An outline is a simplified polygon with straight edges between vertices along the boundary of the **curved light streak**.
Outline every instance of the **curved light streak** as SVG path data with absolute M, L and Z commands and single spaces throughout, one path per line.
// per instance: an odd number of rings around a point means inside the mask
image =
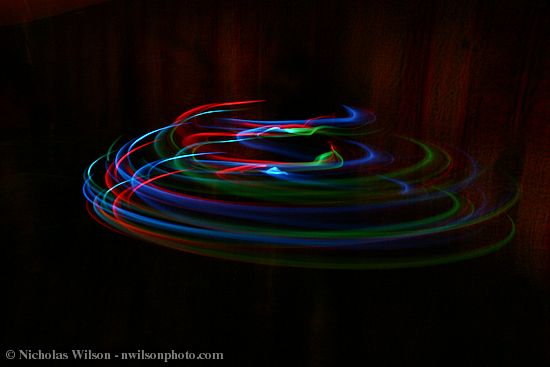
M 107 153 L 92 163 L 85 172 L 83 191 L 88 203 L 88 211 L 98 221 L 113 230 L 186 252 L 227 259 L 266 264 L 326 268 L 393 268 L 431 265 L 467 259 L 496 251 L 512 239 L 516 228 L 505 212 L 517 201 L 519 190 L 513 182 L 493 185 L 489 174 L 479 168 L 472 157 L 457 151 L 451 153 L 436 145 L 401 136 L 384 135 L 370 125 L 376 120 L 372 113 L 344 105 L 345 116 L 326 116 L 302 120 L 253 120 L 227 116 L 258 100 L 200 106 L 184 113 L 172 124 L 149 132 L 116 148 L 116 140 L 109 148 Z

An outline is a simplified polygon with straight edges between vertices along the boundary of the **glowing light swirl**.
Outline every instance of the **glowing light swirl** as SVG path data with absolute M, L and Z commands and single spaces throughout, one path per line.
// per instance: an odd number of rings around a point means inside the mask
M 116 151 L 111 147 L 108 153 L 92 163 L 86 172 L 83 190 L 90 214 L 101 223 L 114 230 L 177 249 L 198 254 L 243 261 L 279 265 L 333 268 L 382 268 L 420 266 L 461 260 L 485 254 L 500 248 L 514 236 L 514 224 L 504 213 L 517 201 L 517 187 L 511 183 L 497 185 L 491 174 L 479 169 L 473 159 L 463 152 L 450 153 L 435 145 L 400 136 L 393 136 L 370 127 L 376 117 L 367 111 L 345 107 L 345 116 L 326 116 L 305 120 L 267 121 L 222 117 L 258 100 L 205 105 L 186 112 L 170 125 L 150 132 L 123 145 Z

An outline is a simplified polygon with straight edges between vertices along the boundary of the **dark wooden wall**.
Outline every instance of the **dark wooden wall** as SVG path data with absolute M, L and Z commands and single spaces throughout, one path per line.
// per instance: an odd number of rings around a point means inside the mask
M 84 232 L 86 216 L 75 218 L 50 208 L 72 202 L 69 207 L 79 211 L 83 205 L 78 189 L 84 167 L 121 134 L 132 134 L 165 124 L 192 106 L 218 101 L 265 98 L 280 116 L 311 115 L 334 111 L 341 103 L 371 108 L 378 116 L 378 122 L 393 130 L 433 141 L 442 141 L 465 149 L 485 165 L 496 164 L 507 169 L 521 183 L 522 199 L 512 213 L 518 228 L 517 238 L 505 251 L 512 262 L 504 269 L 544 285 L 550 275 L 550 21 L 547 1 L 434 1 L 246 1 L 129 1 L 115 0 L 53 17 L 0 28 L 2 46 L 0 111 L 2 118 L 2 144 L 3 204 L 10 215 L 5 222 L 16 231 L 16 259 L 40 264 L 49 247 L 28 244 L 42 236 L 58 236 L 69 225 Z M 72 245 L 59 246 L 55 256 L 91 254 L 93 250 L 78 248 L 78 232 L 72 239 L 59 239 Z M 33 267 L 29 264 L 14 282 L 19 285 L 31 282 Z M 316 328 L 322 328 L 326 309 L 321 307 L 314 319 Z M 120 332 L 106 337 L 120 338 L 133 330 L 119 325 Z M 316 294 L 322 303 L 326 294 L 321 286 Z M 258 275 L 263 281 L 273 282 L 272 275 Z M 29 294 L 16 293 L 21 305 Z M 126 299 L 116 306 L 122 316 Z M 148 306 L 161 313 L 163 305 Z
M 110 137 L 121 131 L 138 131 L 165 123 L 192 106 L 217 101 L 265 98 L 280 111 L 308 114 L 331 112 L 343 103 L 368 107 L 375 111 L 381 124 L 425 139 L 440 140 L 462 147 L 486 164 L 502 159 L 522 184 L 523 198 L 516 210 L 519 229 L 518 259 L 547 268 L 550 245 L 548 204 L 550 175 L 549 131 L 550 73 L 548 6 L 541 2 L 463 1 L 310 1 L 288 2 L 218 1 L 112 1 L 62 15 L 2 29 L 0 33 L 4 44 L 3 63 L 3 126 L 11 132 L 28 131 L 36 135 L 101 135 L 108 131 Z

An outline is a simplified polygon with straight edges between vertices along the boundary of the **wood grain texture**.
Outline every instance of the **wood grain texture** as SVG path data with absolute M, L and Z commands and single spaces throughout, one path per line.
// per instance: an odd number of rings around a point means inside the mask
M 548 7 L 535 2 L 528 6 L 519 1 L 491 2 L 469 0 L 465 2 L 437 1 L 342 2 L 318 1 L 290 3 L 167 1 L 110 2 L 67 14 L 2 30 L 2 37 L 16 52 L 8 54 L 3 71 L 9 83 L 6 87 L 10 97 L 5 103 L 20 125 L 7 126 L 54 132 L 71 131 L 77 134 L 102 130 L 135 130 L 157 126 L 189 107 L 215 100 L 265 98 L 280 108 L 302 105 L 302 112 L 330 112 L 341 103 L 367 106 L 377 113 L 380 123 L 400 131 L 433 141 L 443 141 L 464 148 L 485 164 L 508 159 L 522 185 L 523 199 L 518 211 L 520 247 L 540 251 L 536 257 L 548 258 L 548 176 L 548 83 Z M 532 259 L 540 268 L 541 259 Z M 548 269 L 548 263 L 543 261 L 542 269 Z
M 213 349 L 226 343 L 233 331 L 244 327 L 251 337 L 241 334 L 231 343 L 264 351 L 253 362 L 267 365 L 284 337 L 296 343 L 293 348 L 307 351 L 298 361 L 305 365 L 323 365 L 355 347 L 383 358 L 392 356 L 404 364 L 424 351 L 434 363 L 445 364 L 445 356 L 458 354 L 453 344 L 475 349 L 480 360 L 464 360 L 465 365 L 501 360 L 521 363 L 528 354 L 549 358 L 547 346 L 550 339 L 547 307 L 550 270 L 550 21 L 547 1 L 418 1 L 240 1 L 114 0 L 57 16 L 0 28 L 2 42 L 0 108 L 2 118 L 2 205 L 9 214 L 5 221 L 13 234 L 14 267 L 15 329 L 41 322 L 39 316 L 69 317 L 63 332 L 82 343 L 91 340 L 105 347 L 136 345 L 168 345 L 178 330 L 187 330 L 178 344 L 193 343 Z M 261 268 L 185 257 L 99 231 L 87 218 L 79 190 L 82 170 L 121 134 L 130 135 L 167 124 L 184 110 L 206 102 L 267 98 L 270 107 L 259 111 L 282 117 L 308 116 L 333 112 L 341 103 L 366 107 L 376 112 L 379 124 L 393 131 L 462 148 L 484 165 L 505 168 L 521 185 L 522 199 L 511 213 L 517 224 L 517 237 L 509 247 L 489 259 L 414 273 L 331 273 Z M 49 333 L 56 326 L 46 322 L 32 341 L 39 343 L 48 338 L 63 344 L 63 333 Z M 73 215 L 68 218 L 53 198 L 68 195 L 64 204 Z M 340 340 L 350 326 L 357 340 L 348 345 Z M 62 236 L 54 250 L 43 239 L 49 236 Z M 91 318 L 83 320 L 69 306 L 79 307 Z M 39 312 L 30 304 L 45 299 L 45 311 Z M 211 331 L 221 324 L 221 334 L 200 332 L 204 325 Z M 208 306 L 189 300 L 188 296 L 210 300 Z M 85 284 L 96 298 L 90 299 L 78 282 Z M 15 339 L 27 343 L 29 336 L 20 332 Z M 78 334 L 85 329 L 93 330 L 88 337 Z M 76 300 L 61 302 L 66 293 Z M 90 239 L 71 240 L 83 233 Z M 390 341 L 403 353 L 396 355 Z M 65 280 L 66 272 L 78 274 Z

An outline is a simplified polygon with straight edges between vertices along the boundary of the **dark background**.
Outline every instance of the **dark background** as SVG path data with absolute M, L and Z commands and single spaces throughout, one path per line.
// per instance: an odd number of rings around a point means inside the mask
M 225 361 L 235 365 L 344 365 L 347 357 L 377 364 L 498 365 L 508 364 L 539 365 L 550 358 L 549 264 L 550 100 L 549 10 L 545 1 L 312 1 L 286 2 L 220 1 L 126 1 L 114 0 L 48 17 L 5 22 L 0 31 L 2 45 L 0 105 L 2 128 L 0 151 L 5 260 L 3 349 L 39 348 L 52 349 L 92 348 L 98 351 L 160 351 L 225 352 Z M 522 185 L 522 200 L 510 213 L 519 227 L 515 240 L 499 253 L 464 263 L 420 269 L 387 271 L 332 271 L 280 268 L 229 262 L 181 253 L 111 233 L 88 218 L 81 190 L 83 170 L 119 136 L 133 136 L 170 122 L 182 112 L 201 103 L 264 98 L 278 116 L 307 117 L 333 111 L 342 103 L 370 108 L 387 128 L 434 142 L 440 141 L 463 148 L 484 164 L 505 167 Z

